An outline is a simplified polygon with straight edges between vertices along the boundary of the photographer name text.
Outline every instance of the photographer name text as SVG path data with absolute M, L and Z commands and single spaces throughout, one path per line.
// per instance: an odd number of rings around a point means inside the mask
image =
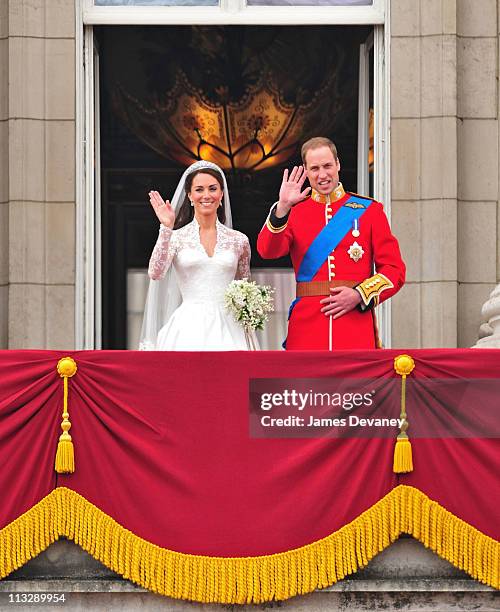
M 270 415 L 265 415 L 260 418 L 260 422 L 263 427 L 397 427 L 401 428 L 405 419 L 397 418 L 363 418 L 350 414 L 348 418 L 323 418 L 310 415 L 308 419 L 296 415 L 292 415 L 282 418 L 271 417 Z

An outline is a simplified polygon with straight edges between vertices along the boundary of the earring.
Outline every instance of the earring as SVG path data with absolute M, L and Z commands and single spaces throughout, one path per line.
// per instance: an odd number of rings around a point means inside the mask
M 194 207 L 194 203 L 191 199 L 190 202 L 191 207 Z

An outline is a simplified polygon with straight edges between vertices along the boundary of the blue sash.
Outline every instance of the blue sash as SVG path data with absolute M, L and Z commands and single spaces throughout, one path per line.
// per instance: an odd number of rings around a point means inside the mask
M 338 245 L 348 232 L 352 230 L 353 222 L 360 219 L 372 202 L 372 200 L 351 195 L 348 199 L 316 237 L 309 247 L 303 258 L 296 277 L 297 282 L 311 281 L 331 253 Z M 363 206 L 358 208 L 354 208 L 347 206 L 350 202 L 356 204 Z

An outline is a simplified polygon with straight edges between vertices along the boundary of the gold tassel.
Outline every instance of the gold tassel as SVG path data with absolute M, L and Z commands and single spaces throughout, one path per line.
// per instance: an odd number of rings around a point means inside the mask
M 57 371 L 64 381 L 64 391 L 63 410 L 61 428 L 63 431 L 59 438 L 55 461 L 55 471 L 58 473 L 74 473 L 75 469 L 74 454 L 74 449 L 71 435 L 69 433 L 71 426 L 69 419 L 68 404 L 68 378 L 74 376 L 77 370 L 76 362 L 70 357 L 65 357 L 60 359 L 57 365 Z
M 404 439 L 399 437 L 403 434 L 399 434 L 395 444 L 394 454 L 393 471 L 396 473 L 407 473 L 413 471 L 412 450 L 411 443 L 407 436 Z
M 403 354 L 398 356 L 394 359 L 394 368 L 397 374 L 402 376 L 401 395 L 401 410 L 400 417 L 403 421 L 395 444 L 393 464 L 393 471 L 396 473 L 408 473 L 413 471 L 412 449 L 410 441 L 406 432 L 409 425 L 407 418 L 406 407 L 406 378 L 413 370 L 415 366 L 413 358 L 408 355 Z

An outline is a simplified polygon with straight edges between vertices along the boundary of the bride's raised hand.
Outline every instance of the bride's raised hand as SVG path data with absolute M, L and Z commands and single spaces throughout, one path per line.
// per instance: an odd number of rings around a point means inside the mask
M 159 192 L 155 191 L 150 191 L 149 194 L 150 202 L 153 209 L 161 224 L 172 229 L 174 225 L 175 219 L 175 212 L 168 200 L 163 200 Z

